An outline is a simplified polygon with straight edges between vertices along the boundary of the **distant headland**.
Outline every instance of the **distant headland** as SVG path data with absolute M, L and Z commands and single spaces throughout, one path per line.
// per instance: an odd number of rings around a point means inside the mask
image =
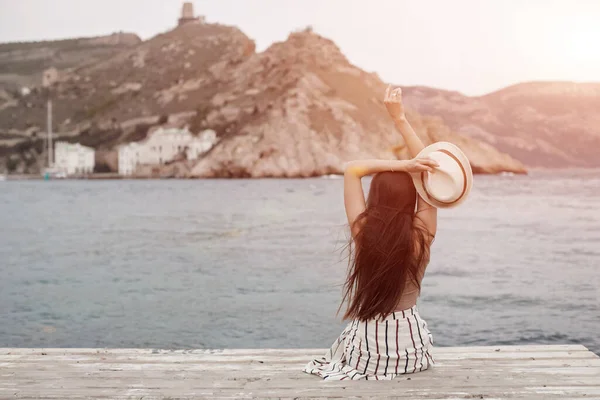
M 366 72 L 351 64 L 332 41 L 317 35 L 310 27 L 290 34 L 289 38 L 257 54 L 254 42 L 236 27 L 208 23 L 204 17 L 196 15 L 191 4 L 185 3 L 175 28 L 145 41 L 130 33 L 118 33 L 104 37 L 42 42 L 0 44 L 0 174 L 38 174 L 48 166 L 48 101 L 52 101 L 52 141 L 79 146 L 60 146 L 63 161 L 80 151 L 93 151 L 93 172 L 138 177 L 308 177 L 341 173 L 344 161 L 367 157 L 407 157 L 381 102 L 385 84 L 375 73 Z M 525 165 L 551 167 L 573 166 L 600 167 L 600 162 L 591 150 L 600 146 L 600 84 L 547 83 L 522 84 L 484 96 L 471 98 L 457 93 L 422 87 L 405 87 L 405 98 L 412 111 L 408 117 L 426 143 L 443 140 L 453 141 L 464 149 L 477 173 L 526 172 Z M 49 70 L 53 78 L 44 87 L 42 78 Z M 89 170 L 90 165 L 65 167 Z M 53 154 L 52 163 L 58 162 L 59 154 Z M 567 99 L 569 109 L 560 106 Z

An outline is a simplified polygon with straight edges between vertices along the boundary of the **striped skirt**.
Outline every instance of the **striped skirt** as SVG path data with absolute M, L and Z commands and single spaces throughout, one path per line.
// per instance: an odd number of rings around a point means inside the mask
M 333 344 L 324 357 L 309 362 L 304 369 L 304 372 L 317 375 L 326 380 L 362 379 L 389 380 L 394 379 L 397 375 L 413 373 L 428 369 L 434 362 L 432 355 L 433 339 L 425 321 L 419 316 L 416 306 L 406 310 L 394 312 L 382 320 L 359 321 L 355 320 L 348 324 L 340 336 Z

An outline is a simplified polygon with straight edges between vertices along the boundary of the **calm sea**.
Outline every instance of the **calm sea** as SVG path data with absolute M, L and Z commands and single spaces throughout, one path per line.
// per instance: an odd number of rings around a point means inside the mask
M 347 262 L 342 251 L 347 236 L 342 198 L 342 180 L 331 179 L 298 180 L 72 181 L 0 182 L 0 347 L 304 348 L 329 347 L 344 325 L 336 315 Z M 427 320 L 437 346 L 548 343 L 581 343 L 600 354 L 600 179 L 597 171 L 544 172 L 525 177 L 477 176 L 471 198 L 458 209 L 441 211 L 438 231 L 419 304 L 422 316 Z

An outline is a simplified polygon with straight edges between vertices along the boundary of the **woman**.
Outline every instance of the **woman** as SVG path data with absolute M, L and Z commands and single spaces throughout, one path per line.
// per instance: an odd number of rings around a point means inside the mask
M 416 304 L 425 270 L 429 260 L 429 250 L 436 233 L 437 211 L 418 195 L 409 173 L 433 172 L 439 163 L 429 158 L 414 158 L 410 160 L 370 160 L 354 161 L 347 164 L 344 177 L 344 196 L 346 212 L 352 235 L 349 273 L 345 284 L 342 304 L 347 303 L 344 319 L 351 319 L 350 323 L 325 356 L 308 364 L 303 370 L 328 380 L 359 379 L 392 379 L 398 375 L 426 370 L 434 361 L 430 353 L 433 342 L 426 323 L 419 315 Z M 425 147 L 405 117 L 400 89 L 387 88 L 384 101 L 397 129 L 402 135 L 412 157 L 416 157 Z M 361 178 L 375 173 L 370 186 L 368 199 L 365 203 Z

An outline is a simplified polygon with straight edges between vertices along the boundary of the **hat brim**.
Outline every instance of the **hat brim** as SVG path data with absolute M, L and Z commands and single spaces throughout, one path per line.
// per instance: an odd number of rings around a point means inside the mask
M 421 198 L 428 204 L 437 208 L 451 208 L 460 205 L 468 196 L 471 190 L 473 182 L 473 175 L 471 166 L 469 161 L 465 154 L 454 144 L 447 142 L 436 142 L 426 147 L 418 154 L 416 158 L 422 157 L 426 157 L 433 152 L 442 150 L 448 152 L 458 160 L 465 175 L 466 187 L 460 198 L 455 201 L 448 203 L 439 201 L 431 197 L 427 192 L 424 187 L 423 177 L 425 173 L 411 173 L 411 176 L 416 189 Z

